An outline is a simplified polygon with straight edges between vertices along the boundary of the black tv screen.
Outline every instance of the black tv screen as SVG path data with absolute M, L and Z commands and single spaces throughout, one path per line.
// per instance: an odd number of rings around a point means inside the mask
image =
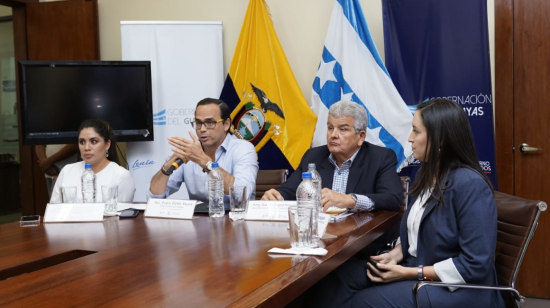
M 154 140 L 152 109 L 151 66 L 150 61 L 19 61 L 19 77 L 23 142 L 26 145 L 77 143 L 79 123 L 87 119 L 101 119 L 111 124 L 117 141 L 127 142 L 132 141 L 150 141 Z

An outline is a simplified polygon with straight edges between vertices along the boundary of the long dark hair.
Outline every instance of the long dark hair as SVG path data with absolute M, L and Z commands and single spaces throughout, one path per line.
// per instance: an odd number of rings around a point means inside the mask
M 110 125 L 105 121 L 97 119 L 89 119 L 84 121 L 80 124 L 79 131 L 80 135 L 81 130 L 85 128 L 93 128 L 98 135 L 103 138 L 105 142 L 112 141 L 108 151 L 109 155 L 108 155 L 107 159 L 116 163 L 119 164 L 118 156 L 116 149 L 116 142 L 114 134 L 112 129 Z
M 449 173 L 453 170 L 461 167 L 465 167 L 478 172 L 489 186 L 493 189 L 490 182 L 481 169 L 477 155 L 469 122 L 466 113 L 457 103 L 447 99 L 432 99 L 417 106 L 417 112 L 419 112 L 426 130 L 427 140 L 424 156 L 425 158 L 420 170 L 410 190 L 409 195 L 421 195 L 429 191 L 433 186 L 433 191 L 429 200 L 433 198 L 444 204 L 443 193 Z

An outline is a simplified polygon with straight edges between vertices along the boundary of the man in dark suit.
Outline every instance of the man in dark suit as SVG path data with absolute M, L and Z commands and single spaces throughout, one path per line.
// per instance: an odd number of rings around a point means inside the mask
M 267 191 L 261 200 L 295 200 L 297 188 L 301 181 L 302 172 L 308 171 L 308 163 L 315 163 L 322 179 L 322 197 L 321 202 L 324 211 L 331 207 L 347 208 L 356 211 L 388 210 L 397 212 L 404 194 L 396 170 L 397 158 L 392 150 L 365 142 L 367 123 L 367 115 L 365 109 L 357 103 L 342 101 L 330 106 L 327 124 L 327 145 L 312 148 L 305 153 L 299 166 L 289 179 L 278 188 Z

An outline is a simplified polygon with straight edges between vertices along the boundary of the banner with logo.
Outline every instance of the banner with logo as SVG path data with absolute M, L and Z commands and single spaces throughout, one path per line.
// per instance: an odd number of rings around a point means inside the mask
M 228 74 L 220 97 L 232 108 L 233 132 L 237 137 L 247 140 L 253 143 L 258 154 L 259 169 L 287 169 L 291 171 L 297 168 L 304 153 L 310 148 L 316 117 L 308 105 L 299 87 L 277 37 L 268 11 L 264 0 L 250 0 Z
M 486 0 L 419 0 L 413 1 L 387 0 L 382 2 L 383 7 L 386 66 L 394 83 L 406 103 L 412 106 L 431 98 L 446 98 L 454 101 L 461 106 L 468 115 L 474 136 L 480 166 L 497 189 L 493 116 L 493 111 L 489 51 L 487 10 Z
M 155 139 L 153 142 L 127 142 L 127 158 L 130 170 L 135 182 L 136 190 L 134 201 L 143 203 L 152 177 L 172 154 L 171 147 L 168 143 L 167 138 L 175 135 L 189 138 L 189 131 L 195 132 L 190 123 L 193 119 L 196 103 L 206 97 L 218 98 L 223 85 L 223 65 L 222 22 L 121 22 L 122 60 L 150 60 L 152 73 L 153 115 Z M 188 195 L 184 184 L 180 191 L 169 198 L 187 199 Z

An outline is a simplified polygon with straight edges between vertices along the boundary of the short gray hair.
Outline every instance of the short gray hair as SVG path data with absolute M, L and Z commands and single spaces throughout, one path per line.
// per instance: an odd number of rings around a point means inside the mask
M 366 131 L 367 127 L 367 114 L 365 108 L 359 104 L 354 102 L 346 101 L 339 101 L 331 106 L 329 110 L 329 115 L 337 118 L 344 117 L 353 117 L 355 121 L 354 122 L 354 128 L 357 135 L 361 130 Z

